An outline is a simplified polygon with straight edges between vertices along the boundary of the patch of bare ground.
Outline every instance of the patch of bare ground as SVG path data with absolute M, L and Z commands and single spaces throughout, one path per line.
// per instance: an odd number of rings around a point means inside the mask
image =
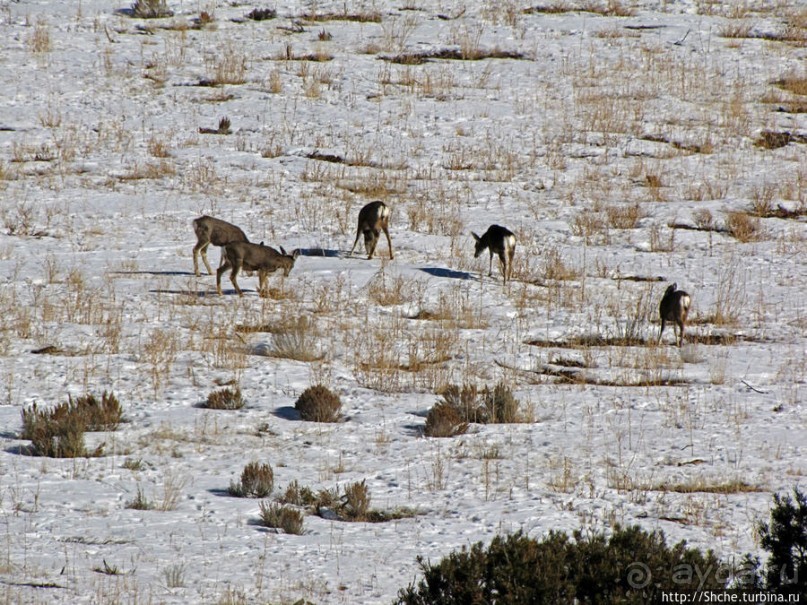
M 663 143 L 671 145 L 673 148 L 686 153 L 697 154 L 710 154 L 714 151 L 713 146 L 709 143 L 704 144 L 684 143 L 663 135 L 644 134 L 637 138 L 641 140 L 658 143 Z
M 737 480 L 712 483 L 701 479 L 688 483 L 670 483 L 664 482 L 644 487 L 646 490 L 687 494 L 698 493 L 723 494 L 752 493 L 767 491 L 764 487 Z
M 690 382 L 684 379 L 665 376 L 654 376 L 632 378 L 616 379 L 605 378 L 594 375 L 582 369 L 543 365 L 534 372 L 540 375 L 556 378 L 558 382 L 579 385 L 584 384 L 597 386 L 618 387 L 639 387 L 684 386 Z
M 361 23 L 382 23 L 382 15 L 380 11 L 372 10 L 351 13 L 345 10 L 341 12 L 308 12 L 300 15 L 299 19 L 305 21 L 318 23 L 332 21 L 349 21 Z
M 464 60 L 475 61 L 487 59 L 504 59 L 525 60 L 524 53 L 499 49 L 484 49 L 474 48 L 470 49 L 454 48 L 444 48 L 415 52 L 408 52 L 390 56 L 382 56 L 381 59 L 395 64 L 412 65 L 419 65 L 434 60 Z
M 615 17 L 622 17 L 633 16 L 635 13 L 635 9 L 626 6 L 617 0 L 610 0 L 606 2 L 598 2 L 594 0 L 573 1 L 567 0 L 557 0 L 547 4 L 530 7 L 523 9 L 522 13 L 527 15 L 540 14 L 561 14 L 573 12 L 585 12 L 592 13 L 603 16 Z
M 582 349 L 593 347 L 620 347 L 647 346 L 656 344 L 655 338 L 632 337 L 606 337 L 598 335 L 585 335 L 560 340 L 538 339 L 525 341 L 525 344 L 539 348 Z M 706 333 L 700 333 L 688 331 L 685 338 L 686 343 L 696 344 L 722 346 L 735 344 L 741 342 L 765 342 L 765 340 L 748 334 Z M 709 317 L 690 321 L 691 324 L 708 324 L 713 323 Z

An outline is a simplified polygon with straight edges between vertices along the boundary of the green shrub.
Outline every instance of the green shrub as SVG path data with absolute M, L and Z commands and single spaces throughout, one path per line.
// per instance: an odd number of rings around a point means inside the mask
M 769 522 L 760 522 L 759 527 L 762 547 L 770 553 L 765 567 L 764 585 L 767 590 L 778 593 L 789 593 L 807 596 L 807 495 L 795 488 L 792 496 L 775 494 Z
M 252 497 L 263 498 L 268 496 L 271 492 L 274 486 L 273 468 L 268 464 L 260 464 L 256 462 L 251 462 L 244 467 L 238 484 L 232 482 L 228 490 L 230 494 L 239 497 Z
M 419 582 L 399 591 L 397 605 L 439 605 L 479 603 L 494 603 L 498 605 L 595 603 L 600 604 L 642 604 L 655 601 L 663 591 L 710 590 L 724 588 L 719 563 L 711 551 L 705 554 L 696 549 L 687 548 L 684 541 L 668 548 L 661 532 L 648 533 L 638 527 L 624 528 L 617 527 L 608 539 L 604 534 L 584 535 L 575 531 L 572 539 L 564 533 L 552 531 L 540 542 L 521 533 L 495 537 L 488 548 L 479 543 L 452 553 L 433 566 L 419 556 L 418 561 L 424 576 Z M 681 576 L 682 569 L 691 571 L 691 583 Z
M 224 410 L 235 410 L 243 408 L 245 403 L 240 389 L 237 387 L 232 389 L 226 388 L 211 392 L 208 396 L 206 401 L 202 406 L 209 409 Z
M 298 411 L 302 419 L 308 421 L 329 423 L 338 422 L 340 418 L 341 402 L 340 398 L 326 387 L 322 385 L 316 385 L 308 388 L 300 395 L 295 404 L 295 407 Z

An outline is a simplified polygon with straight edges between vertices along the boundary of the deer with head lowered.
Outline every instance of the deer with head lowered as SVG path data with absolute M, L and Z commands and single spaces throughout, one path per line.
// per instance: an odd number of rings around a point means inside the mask
M 498 225 L 491 225 L 481 237 L 472 232 L 475 242 L 475 250 L 474 257 L 478 258 L 486 248 L 490 252 L 489 276 L 492 276 L 492 259 L 494 254 L 498 255 L 505 286 L 512 273 L 512 265 L 516 244 L 516 239 L 514 234 L 509 230 Z
M 673 282 L 665 291 L 659 305 L 659 312 L 661 324 L 658 340 L 659 345 L 661 343 L 663 332 L 667 321 L 674 322 L 673 327 L 676 338 L 676 342 L 679 347 L 682 345 L 686 321 L 691 303 L 691 298 L 689 294 L 682 290 L 677 290 L 677 284 Z
M 247 237 L 240 228 L 228 222 L 205 215 L 193 220 L 193 228 L 197 238 L 197 242 L 193 249 L 194 272 L 197 278 L 200 274 L 198 264 L 198 257 L 200 253 L 209 275 L 212 275 L 212 270 L 206 256 L 206 251 L 209 245 L 222 246 L 234 242 L 248 242 Z M 220 265 L 224 262 L 224 253 L 222 250 L 222 257 Z
M 389 232 L 389 220 L 391 212 L 390 208 L 380 201 L 375 201 L 366 205 L 360 210 L 358 218 L 357 234 L 350 252 L 351 256 L 362 234 L 364 237 L 365 249 L 368 254 L 368 260 L 372 259 L 381 231 L 383 231 L 387 239 L 391 261 L 394 257 Z
M 299 254 L 299 249 L 288 255 L 281 246 L 279 252 L 273 248 L 265 245 L 246 242 L 232 242 L 224 246 L 224 263 L 218 268 L 216 284 L 218 294 L 222 295 L 221 284 L 221 278 L 226 269 L 231 269 L 230 279 L 239 297 L 244 295 L 237 282 L 237 276 L 241 270 L 257 271 L 259 280 L 259 295 L 263 297 L 268 295 L 267 283 L 269 274 L 282 268 L 284 276 L 288 276 Z

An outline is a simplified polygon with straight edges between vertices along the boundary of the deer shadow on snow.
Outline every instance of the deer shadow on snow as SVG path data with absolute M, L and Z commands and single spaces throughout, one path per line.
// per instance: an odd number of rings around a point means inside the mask
M 418 269 L 432 276 L 451 279 L 470 280 L 478 280 L 478 277 L 468 272 L 462 271 L 458 271 L 442 267 L 419 267 Z

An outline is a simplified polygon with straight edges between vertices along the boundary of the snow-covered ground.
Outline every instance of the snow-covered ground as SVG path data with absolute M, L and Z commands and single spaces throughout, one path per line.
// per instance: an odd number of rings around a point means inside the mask
M 520 529 L 530 534 L 637 523 L 729 558 L 760 551 L 754 524 L 767 517 L 773 495 L 803 485 L 807 467 L 807 261 L 807 122 L 807 11 L 799 1 L 723 3 L 706 0 L 520 3 L 511 0 L 319 2 L 277 2 L 277 18 L 258 22 L 244 17 L 260 3 L 169 1 L 174 17 L 152 20 L 131 18 L 128 5 L 92 0 L 0 0 L 0 537 L 0 602 L 33 603 L 386 603 L 418 576 L 417 555 L 435 561 L 457 548 Z M 226 494 L 250 461 L 272 464 L 277 497 L 293 480 L 318 492 L 365 480 L 376 510 L 412 509 L 418 514 L 386 523 L 347 523 L 308 514 L 303 535 L 279 534 L 258 524 L 260 501 Z M 252 240 L 303 251 L 289 277 L 271 276 L 271 297 L 258 297 L 256 276 L 241 276 L 242 299 L 224 276 L 224 297 L 215 293 L 215 276 L 193 276 L 191 220 L 207 213 L 240 225 Z M 55 459 L 30 456 L 20 435 L 22 409 L 113 390 L 127 419 L 117 432 L 87 434 L 87 446 L 106 444 L 101 458 Z M 512 389 L 530 423 L 473 426 L 466 436 L 442 439 L 423 437 L 424 418 L 446 383 L 489 385 L 502 381 Z M 487 276 L 487 253 L 474 260 L 472 235 L 494 223 L 508 226 L 518 237 L 513 283 Z M 350 254 L 359 208 L 377 198 L 392 207 L 393 261 L 383 237 L 374 260 Z M 658 347 L 657 300 L 673 280 L 693 296 L 690 339 L 679 351 L 669 330 Z M 292 408 L 299 393 L 320 382 L 342 397 L 344 423 L 304 423 Z M 299 318 L 315 362 L 273 356 L 275 332 L 293 332 Z M 198 404 L 233 380 L 248 402 L 239 411 L 211 411 Z M 757 144 L 770 131 L 789 143 L 773 150 Z M 128 508 L 139 492 L 156 506 L 151 511 Z M 602 336 L 602 346 L 572 346 L 575 338 Z M 199 132 L 219 128 L 221 118 L 230 119 L 230 135 Z M 621 335 L 644 339 L 646 344 L 619 346 Z

